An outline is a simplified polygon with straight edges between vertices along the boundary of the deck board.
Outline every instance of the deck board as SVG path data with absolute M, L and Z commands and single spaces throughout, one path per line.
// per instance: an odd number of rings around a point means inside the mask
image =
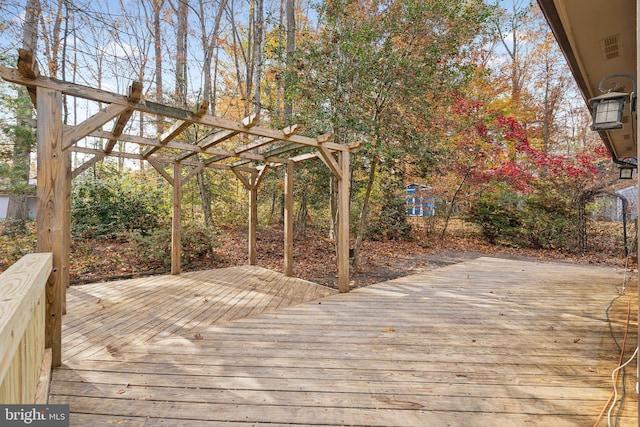
M 618 360 L 629 302 L 632 306 L 626 357 L 630 356 L 637 339 L 637 281 L 621 296 L 622 272 L 608 268 L 482 258 L 336 295 L 318 286 L 253 267 L 241 267 L 225 271 L 188 273 L 176 278 L 131 281 L 70 290 L 85 293 L 69 297 L 67 321 L 63 327 L 64 345 L 71 344 L 61 367 L 54 371 L 49 403 L 70 403 L 72 425 L 197 426 L 229 424 L 266 425 L 493 426 L 497 425 L 568 426 L 591 426 L 611 393 L 610 375 Z M 627 371 L 625 403 L 621 411 L 620 426 L 637 426 L 637 405 L 632 368 Z M 92 313 L 86 306 L 99 298 L 105 306 Z M 173 297 L 161 305 L 156 304 L 162 291 Z M 125 309 L 128 304 L 137 309 L 134 316 Z

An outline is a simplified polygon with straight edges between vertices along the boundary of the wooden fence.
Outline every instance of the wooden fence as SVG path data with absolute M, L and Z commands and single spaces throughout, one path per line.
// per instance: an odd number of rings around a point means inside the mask
M 39 253 L 26 255 L 0 275 L 0 404 L 17 404 L 46 403 L 51 363 L 51 350 L 45 351 L 45 332 L 46 284 L 52 268 L 52 253 Z

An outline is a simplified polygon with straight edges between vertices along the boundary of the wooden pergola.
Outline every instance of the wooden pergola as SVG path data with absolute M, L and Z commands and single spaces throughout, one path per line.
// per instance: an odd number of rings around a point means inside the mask
M 258 126 L 258 116 L 254 114 L 238 122 L 206 114 L 208 105 L 199 105 L 195 112 L 148 101 L 142 98 L 142 84 L 134 82 L 125 96 L 40 75 L 32 53 L 20 50 L 17 69 L 0 67 L 0 76 L 6 81 L 26 86 L 37 111 L 37 252 L 53 252 L 53 270 L 47 284 L 46 346 L 53 349 L 53 367 L 61 364 L 61 329 L 66 289 L 69 283 L 70 237 L 70 199 L 72 179 L 106 157 L 113 157 L 146 161 L 173 186 L 171 274 L 180 274 L 182 185 L 206 167 L 232 171 L 250 193 L 248 244 L 249 264 L 256 265 L 257 194 L 261 181 L 268 169 L 282 166 L 286 167 L 284 190 L 284 271 L 286 276 L 293 276 L 293 171 L 296 163 L 317 157 L 324 162 L 338 182 L 337 268 L 339 292 L 347 292 L 349 288 L 349 203 L 350 155 L 358 146 L 332 143 L 329 133 L 313 138 L 297 135 L 298 125 L 278 130 Z M 154 138 L 124 134 L 125 126 L 136 111 L 174 122 L 165 132 Z M 78 125 L 68 126 L 63 123 L 63 95 L 94 101 L 105 107 Z M 210 129 L 204 136 L 193 143 L 177 142 L 177 137 L 193 124 Z M 96 137 L 106 141 L 101 148 L 90 148 L 77 143 L 87 137 Z M 71 152 L 85 153 L 90 158 L 74 170 L 71 164 Z M 138 144 L 138 153 L 114 150 L 119 141 Z M 298 149 L 312 147 L 312 153 L 297 154 Z M 235 136 L 254 136 L 250 144 Z M 110 122 L 114 123 L 110 131 L 102 128 Z M 226 141 L 225 148 L 219 146 Z

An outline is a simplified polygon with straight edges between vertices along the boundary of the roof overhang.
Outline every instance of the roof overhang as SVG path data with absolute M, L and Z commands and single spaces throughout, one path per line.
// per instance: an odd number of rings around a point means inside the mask
M 616 74 L 626 74 L 637 78 L 636 11 L 636 0 L 538 0 L 538 4 L 552 29 L 587 104 L 589 99 L 600 95 L 599 84 L 606 77 Z M 623 117 L 624 125 L 622 129 L 598 132 L 614 161 L 624 163 L 624 159 L 637 156 L 637 149 L 635 141 L 634 117 L 627 111 Z M 630 93 L 632 89 L 632 82 L 626 78 L 614 78 L 607 80 L 606 88 L 610 88 L 611 84 L 618 83 L 618 91 Z

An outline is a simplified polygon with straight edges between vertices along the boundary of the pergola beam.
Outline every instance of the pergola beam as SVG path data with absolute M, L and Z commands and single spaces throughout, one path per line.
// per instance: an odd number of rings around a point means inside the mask
M 167 182 L 171 185 L 175 185 L 174 184 L 175 179 L 166 171 L 162 165 L 154 159 L 151 158 L 147 159 L 147 160 L 152 167 L 162 176 L 164 177 Z
M 124 131 L 126 125 L 134 113 L 133 109 L 129 108 L 121 113 L 112 131 L 113 138 L 109 140 L 105 148 L 105 153 L 108 155 L 113 149 L 118 140 L 118 138 Z M 142 96 L 142 83 L 138 81 L 134 81 L 129 89 L 128 101 L 134 103 L 138 103 Z
M 76 177 L 106 157 L 106 153 L 101 152 L 93 155 L 92 159 L 87 160 L 81 165 L 72 171 L 72 179 Z
M 149 138 L 133 135 L 122 134 L 118 138 L 118 140 L 134 143 L 142 146 L 146 146 L 156 148 L 167 148 L 186 151 L 192 154 L 201 154 L 219 156 L 226 158 L 233 157 L 247 160 L 243 164 L 247 164 L 253 161 L 263 162 L 267 161 L 277 163 L 286 163 L 286 159 L 280 158 L 274 155 L 267 156 L 253 153 L 247 153 L 237 154 L 232 151 L 216 147 L 211 147 L 205 149 L 196 145 L 173 141 L 168 142 L 164 144 L 158 139 Z M 87 135 L 92 137 L 108 139 L 113 137 L 113 133 L 109 132 L 96 130 Z M 202 163 L 206 165 L 211 165 L 215 163 L 209 159 L 205 159 Z M 143 154 L 139 158 L 143 160 L 150 157 Z M 183 161 L 178 158 L 172 158 L 172 162 Z M 232 167 L 241 165 L 229 165 Z
M 17 66 L 20 74 L 27 79 L 35 79 L 39 76 L 39 72 L 36 60 L 33 52 L 28 51 L 24 49 L 19 49 L 18 62 Z M 37 107 L 37 97 L 35 89 L 31 87 L 27 87 L 30 98 L 34 107 Z
M 321 145 L 318 149 L 318 156 L 325 164 L 330 170 L 334 176 L 338 179 L 342 179 L 342 171 L 340 166 L 336 160 L 330 152 L 323 147 Z
M 272 156 L 279 156 L 298 149 L 305 147 L 300 144 L 286 144 L 286 145 L 264 152 L 263 155 L 266 159 Z M 241 157 L 241 153 L 237 155 L 243 159 L 232 163 L 232 167 L 236 167 L 241 166 L 247 164 L 251 162 L 251 160 L 248 160 Z
M 167 145 L 171 141 L 176 138 L 190 126 L 193 124 L 193 121 L 187 120 L 178 120 L 167 130 L 159 138 L 160 145 L 149 148 L 143 155 L 144 159 L 148 157 L 159 149 Z M 207 101 L 201 103 L 193 114 L 193 118 L 200 118 L 205 115 L 209 105 Z
M 83 138 L 103 125 L 113 119 L 127 109 L 126 105 L 114 104 L 110 104 L 110 105 L 87 119 L 79 125 L 69 128 L 64 132 L 63 141 L 63 149 L 67 149 Z
M 104 103 L 124 105 L 138 111 L 150 114 L 163 116 L 205 126 L 236 131 L 242 133 L 296 143 L 309 146 L 318 147 L 317 139 L 298 135 L 287 135 L 281 130 L 276 130 L 257 126 L 248 128 L 239 122 L 210 115 L 199 117 L 193 112 L 145 100 L 138 103 L 133 103 L 125 96 L 86 86 L 66 82 L 56 79 L 40 76 L 35 79 L 28 79 L 21 75 L 16 69 L 0 66 L 0 77 L 7 81 L 30 87 L 44 87 L 57 90 L 67 95 Z M 328 142 L 323 145 L 334 151 L 349 151 L 349 146 Z
M 266 138 L 258 138 L 254 141 L 248 144 L 242 146 L 236 147 L 233 151 L 235 154 L 235 156 L 220 155 L 208 160 L 210 162 L 217 162 L 225 159 L 231 157 L 236 157 L 243 158 L 242 153 L 256 149 L 263 146 L 278 141 L 273 138 Z M 283 133 L 288 136 L 294 135 L 299 130 L 299 125 L 293 125 L 282 129 Z M 249 163 L 252 160 L 246 160 L 243 164 Z M 296 145 L 299 147 L 302 145 Z
M 277 141 L 272 138 L 260 138 L 250 143 L 236 148 L 233 152 L 240 153 L 250 151 L 268 144 Z M 282 132 L 287 136 L 295 135 L 299 129 L 299 125 L 295 124 L 282 129 Z
M 115 151 L 109 154 L 109 157 L 113 157 L 134 160 L 148 160 L 150 159 L 160 163 L 171 164 L 175 163 L 175 159 L 166 157 L 163 157 L 155 155 L 146 159 L 140 154 Z M 229 170 L 233 167 L 229 165 L 217 164 L 206 165 L 202 162 L 194 161 L 184 161 L 182 165 L 195 167 L 199 166 L 210 167 L 214 169 L 225 170 Z M 73 146 L 70 150 L 74 152 L 91 155 L 106 157 L 105 153 L 102 150 L 84 147 Z M 250 172 L 257 169 L 250 167 L 234 167 L 234 169 L 245 172 Z M 94 159 L 90 159 L 89 162 L 94 161 Z
M 210 134 L 201 140 L 197 145 L 199 147 L 204 150 L 215 145 L 217 145 L 239 134 L 239 131 L 224 130 Z M 255 113 L 249 116 L 244 118 L 241 122 L 246 128 L 250 128 L 258 124 L 259 114 Z M 195 154 L 193 153 L 185 153 L 176 157 L 176 160 L 183 160 Z
M 192 168 L 185 177 L 182 178 L 182 182 L 183 186 L 185 184 L 198 173 L 205 169 L 205 165 L 203 163 Z

